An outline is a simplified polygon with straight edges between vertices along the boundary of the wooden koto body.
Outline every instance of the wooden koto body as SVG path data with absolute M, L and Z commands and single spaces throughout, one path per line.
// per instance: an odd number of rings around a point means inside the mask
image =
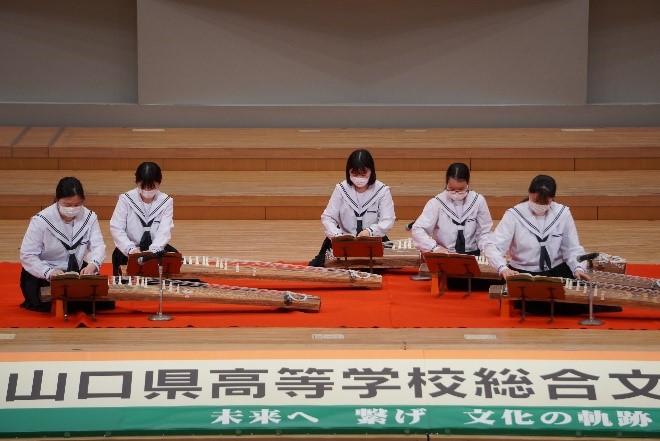
M 479 269 L 480 274 L 471 275 L 471 278 L 476 279 L 481 279 L 501 281 L 501 277 L 498 272 L 493 269 L 488 263 L 487 259 L 483 256 L 458 255 L 465 258 L 474 258 Z M 466 278 L 468 276 L 466 274 L 456 273 L 446 273 L 445 276 L 450 277 Z M 425 272 L 432 274 L 428 267 L 426 263 L 421 267 L 421 273 Z M 447 254 L 447 256 L 452 256 L 452 254 Z M 429 253 L 427 254 L 431 255 L 434 253 Z
M 362 269 L 372 267 L 376 269 L 394 269 L 410 267 L 419 267 L 420 263 L 420 257 L 419 253 L 413 253 L 409 252 L 405 253 L 392 252 L 386 249 L 384 252 L 384 256 L 371 259 L 367 258 L 347 258 L 349 259 L 337 258 L 331 254 L 326 257 L 325 268 L 340 269 Z
M 164 280 L 163 295 L 162 300 L 169 302 L 210 303 L 249 305 L 275 307 L 280 309 L 316 312 L 320 310 L 321 299 L 315 296 L 287 291 L 281 291 L 210 284 L 198 282 L 188 282 L 172 280 Z M 159 301 L 160 292 L 158 279 L 150 278 L 137 277 L 133 278 L 124 278 L 125 284 L 109 284 L 107 295 L 99 296 L 96 300 L 129 301 Z M 41 291 L 42 301 L 51 301 L 50 287 L 42 287 Z
M 370 259 L 365 257 L 357 257 L 345 259 L 340 257 L 335 257 L 331 249 L 326 253 L 325 268 L 361 269 L 367 268 L 384 269 L 395 269 L 409 267 L 419 268 L 421 261 L 421 256 L 418 250 L 413 247 L 411 239 L 401 239 L 387 243 L 383 251 L 384 256 Z
M 390 242 L 385 248 L 383 257 L 377 257 L 372 259 L 374 268 L 380 269 L 419 268 L 421 274 L 425 274 L 430 275 L 427 265 L 422 260 L 421 253 L 414 247 L 411 237 Z M 335 257 L 330 250 L 326 256 L 325 268 L 369 268 L 371 260 L 367 258 L 354 258 L 344 259 Z M 474 279 L 501 280 L 500 275 L 491 267 L 483 256 L 477 256 L 476 258 L 481 274 L 473 277 Z
M 167 279 L 230 279 L 253 280 L 275 280 L 295 283 L 305 282 L 345 286 L 357 288 L 380 289 L 382 285 L 382 276 L 351 269 L 331 269 L 311 267 L 302 265 L 257 261 L 241 260 L 215 257 L 199 256 L 183 256 L 183 262 L 178 273 L 163 274 Z M 128 273 L 123 269 L 124 274 Z
M 571 279 L 562 279 L 565 298 L 557 301 L 572 303 L 589 303 L 589 295 L 593 291 L 593 304 L 616 306 L 627 306 L 654 309 L 660 309 L 660 286 L 657 279 L 632 276 L 596 271 L 590 271 L 592 280 L 588 282 Z M 508 293 L 505 285 L 492 285 L 489 290 L 489 297 L 499 299 L 519 299 L 522 297 L 517 293 Z

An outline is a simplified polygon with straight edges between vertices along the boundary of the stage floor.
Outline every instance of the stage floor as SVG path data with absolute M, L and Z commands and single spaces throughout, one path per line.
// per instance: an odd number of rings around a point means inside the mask
M 140 300 L 118 301 L 115 311 L 98 311 L 94 321 L 90 315 L 80 312 L 70 314 L 66 321 L 51 314 L 28 311 L 19 307 L 22 297 L 19 286 L 20 265 L 16 263 L 0 263 L 0 326 L 11 328 L 184 328 L 275 327 L 296 328 L 300 327 L 351 328 L 504 328 L 576 329 L 593 327 L 578 323 L 586 316 L 556 316 L 552 322 L 545 316 L 528 316 L 520 323 L 520 311 L 511 308 L 506 312 L 506 303 L 490 298 L 484 287 L 466 297 L 464 291 L 447 291 L 439 297 L 431 293 L 431 281 L 414 281 L 409 278 L 417 272 L 414 268 L 387 272 L 382 274 L 382 289 L 358 289 L 307 282 L 248 280 L 219 280 L 210 282 L 226 285 L 285 290 L 320 297 L 320 312 L 286 311 L 275 307 L 233 304 L 203 303 L 195 294 L 178 296 L 181 301 L 163 302 L 163 312 L 173 317 L 172 321 L 152 321 L 148 319 L 158 311 L 158 302 L 154 300 Z M 595 328 L 621 330 L 660 330 L 660 312 L 656 309 L 645 309 L 625 306 L 623 312 L 596 314 L 605 323 Z M 628 264 L 629 274 L 660 278 L 660 265 Z M 112 271 L 106 263 L 101 273 L 107 274 Z
M 78 312 L 67 319 L 20 309 L 19 265 L 15 262 L 0 263 L 0 396 L 6 397 L 0 409 L 0 437 L 29 439 L 79 439 L 182 440 L 197 439 L 310 440 L 314 439 L 375 440 L 566 440 L 581 437 L 597 440 L 622 438 L 660 439 L 660 316 L 657 310 L 626 307 L 622 313 L 599 314 L 605 323 L 598 327 L 579 325 L 580 317 L 558 317 L 550 324 L 546 316 L 529 316 L 521 323 L 517 312 L 501 315 L 500 303 L 480 290 L 464 299 L 463 292 L 449 291 L 439 298 L 431 294 L 430 282 L 411 282 L 415 268 L 385 273 L 381 290 L 351 289 L 280 282 L 268 286 L 316 295 L 322 299 L 320 313 L 287 311 L 255 306 L 165 302 L 162 309 L 174 318 L 168 322 L 149 321 L 159 306 L 153 301 L 122 301 L 114 311 L 99 312 L 96 319 Z M 628 263 L 631 273 L 660 278 L 660 265 Z M 252 253 L 228 253 L 233 257 L 251 257 Z M 643 262 L 656 262 L 645 254 Z

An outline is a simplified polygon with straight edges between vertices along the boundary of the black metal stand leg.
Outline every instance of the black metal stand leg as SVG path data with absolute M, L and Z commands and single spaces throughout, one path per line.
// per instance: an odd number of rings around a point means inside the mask
M 467 280 L 468 288 L 466 293 L 463 298 L 465 298 L 469 296 L 471 294 L 472 290 L 472 277 L 470 276 L 468 276 Z
M 446 288 L 446 273 L 439 273 L 438 276 L 438 297 L 442 296 L 445 292 Z
M 550 317 L 548 321 L 546 322 L 549 324 L 553 322 L 554 321 L 554 317 L 555 303 L 554 299 L 551 299 L 550 302 Z
M 369 254 L 370 270 L 370 274 L 373 274 L 374 263 L 373 262 L 373 252 L 372 248 L 369 248 Z
M 92 286 L 92 320 L 95 321 L 96 321 L 96 285 Z

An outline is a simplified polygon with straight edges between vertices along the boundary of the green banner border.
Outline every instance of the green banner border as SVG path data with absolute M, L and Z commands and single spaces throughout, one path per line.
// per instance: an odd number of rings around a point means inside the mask
M 638 437 L 660 437 L 660 409 L 549 407 L 497 407 L 479 406 L 484 411 L 492 411 L 500 422 L 492 425 L 475 425 L 465 424 L 471 420 L 467 413 L 475 410 L 475 406 L 358 406 L 278 406 L 268 404 L 261 406 L 175 406 L 149 407 L 0 409 L 0 438 L 38 437 L 172 435 L 271 435 L 290 434 L 294 435 L 313 434 L 317 435 L 424 434 L 459 435 L 522 435 L 631 438 Z M 527 426 L 505 426 L 500 417 L 504 409 L 516 409 L 531 415 L 536 422 L 545 412 L 563 412 L 572 416 L 573 422 L 560 426 L 550 426 L 540 423 L 534 428 Z M 615 411 L 640 411 L 647 414 L 651 423 L 646 427 L 618 427 Z M 598 411 L 609 414 L 613 427 L 586 427 L 577 420 L 577 415 L 581 410 Z M 388 423 L 372 425 L 358 424 L 355 410 L 365 408 L 385 409 L 388 413 Z M 281 419 L 280 423 L 262 427 L 249 421 L 250 411 L 259 411 L 265 408 L 280 411 Z M 224 408 L 242 412 L 244 421 L 225 427 L 219 423 L 213 424 L 213 415 Z M 424 407 L 427 411 L 415 425 L 396 423 L 393 418 L 398 408 L 407 412 Z M 316 424 L 304 418 L 289 420 L 286 416 L 300 411 L 323 420 Z

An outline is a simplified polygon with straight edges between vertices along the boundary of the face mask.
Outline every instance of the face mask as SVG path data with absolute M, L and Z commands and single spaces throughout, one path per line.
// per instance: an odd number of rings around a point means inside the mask
M 539 215 L 545 215 L 548 210 L 549 210 L 550 206 L 549 204 L 547 205 L 543 205 L 535 203 L 531 201 L 528 201 L 530 208 L 534 214 Z
M 459 192 L 451 191 L 447 190 L 449 196 L 452 201 L 457 202 L 464 200 L 467 196 L 468 192 L 468 190 L 463 191 Z
M 154 197 L 159 191 L 159 189 L 155 188 L 157 189 L 147 190 L 140 189 L 140 195 L 146 199 L 150 199 Z
M 58 208 L 60 213 L 64 216 L 68 218 L 73 218 L 77 216 L 80 212 L 82 210 L 82 206 L 69 207 L 65 207 L 58 204 Z
M 364 187 L 368 184 L 369 178 L 370 177 L 363 177 L 365 178 L 359 177 L 351 177 L 351 180 L 356 187 L 360 188 Z

